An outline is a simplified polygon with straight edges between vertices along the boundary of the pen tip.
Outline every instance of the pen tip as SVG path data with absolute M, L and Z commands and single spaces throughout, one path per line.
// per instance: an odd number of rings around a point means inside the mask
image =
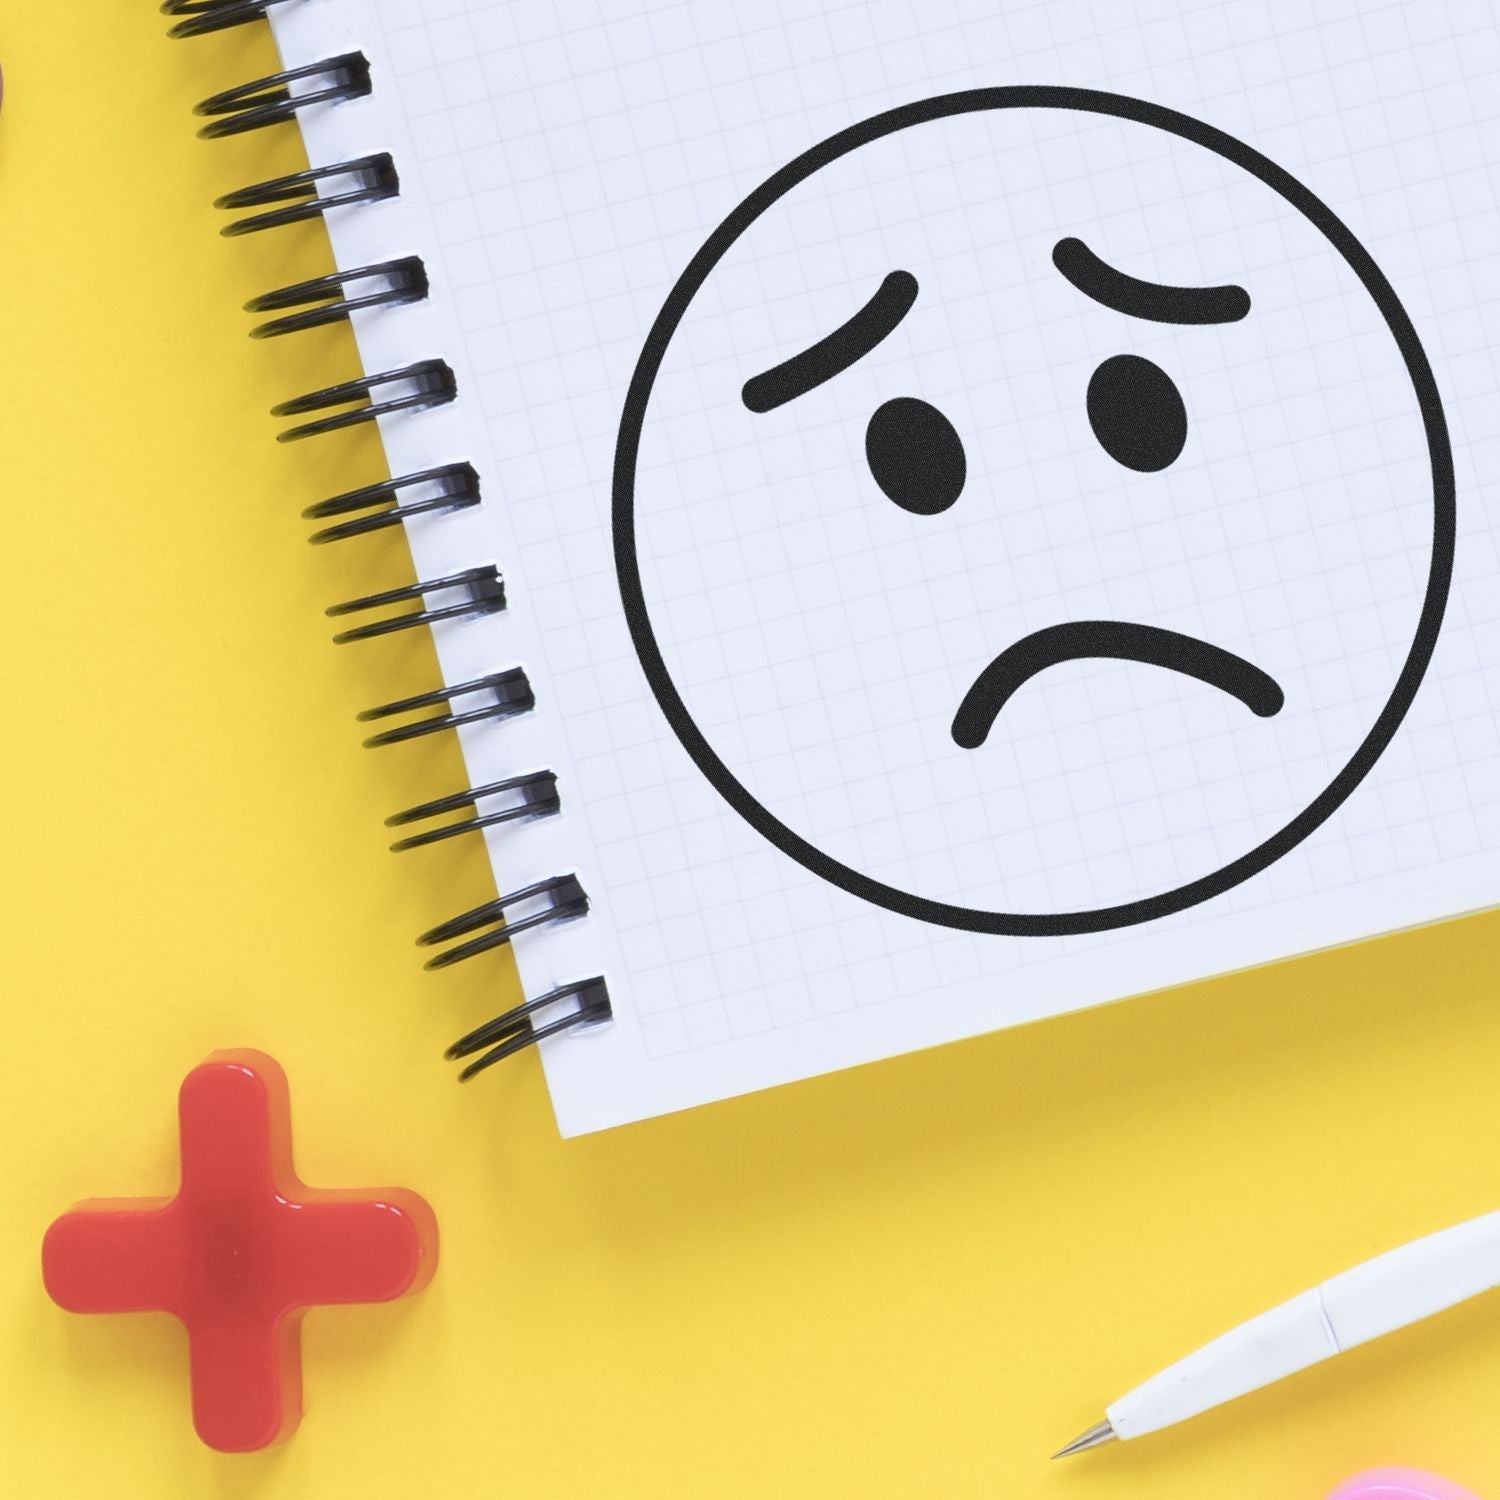
M 1060 1459 L 1097 1448 L 1117 1440 L 1118 1435 L 1107 1418 L 1092 1427 L 1053 1455 L 1053 1459 Z

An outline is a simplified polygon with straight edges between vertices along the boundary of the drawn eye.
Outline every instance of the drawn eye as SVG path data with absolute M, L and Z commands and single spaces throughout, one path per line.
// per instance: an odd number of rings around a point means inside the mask
M 1139 472 L 1157 472 L 1169 466 L 1182 453 L 1187 437 L 1187 416 L 1182 396 L 1167 373 L 1151 361 L 1134 355 L 1118 355 L 1103 361 L 1090 379 L 1086 400 L 1088 418 L 1098 440 L 1107 453 L 1121 465 Z
M 949 508 L 961 494 L 966 478 L 966 459 L 961 439 L 949 420 L 933 406 L 917 398 L 901 397 L 884 402 L 870 417 L 865 438 L 865 451 L 871 474 L 885 495 L 903 509 L 918 515 L 935 515 Z

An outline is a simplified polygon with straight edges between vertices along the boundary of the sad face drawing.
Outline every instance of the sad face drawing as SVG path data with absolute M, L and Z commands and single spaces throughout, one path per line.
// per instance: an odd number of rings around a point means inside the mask
M 1153 104 L 1090 91 L 1020 86 L 941 96 L 873 117 L 804 152 L 751 193 L 694 254 L 648 333 L 623 407 L 613 476 L 616 568 L 633 643 L 659 708 L 700 774 L 763 837 L 816 875 L 867 901 L 917 920 L 997 935 L 1068 935 L 1139 924 L 1220 896 L 1271 867 L 1331 819 L 1377 763 L 1414 698 L 1438 638 L 1452 569 L 1456 507 L 1450 447 L 1434 376 L 1397 294 L 1348 226 L 1287 172 L 1223 132 Z

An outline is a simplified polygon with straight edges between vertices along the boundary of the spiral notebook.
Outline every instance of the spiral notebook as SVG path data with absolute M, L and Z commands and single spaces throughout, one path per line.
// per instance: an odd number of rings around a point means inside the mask
M 471 781 L 402 816 L 412 879 L 441 882 L 449 836 L 487 840 L 500 898 L 423 936 L 439 966 L 513 946 L 529 999 L 457 1047 L 469 1071 L 538 1044 L 562 1132 L 581 1133 L 1494 904 L 1500 895 L 1500 567 L 1492 518 L 1500 220 L 1490 163 L 1500 155 L 1500 39 L 1486 0 L 1431 5 L 1140 0 L 1130 7 L 950 0 L 551 4 L 549 0 L 167 0 L 179 36 L 271 19 L 285 70 L 270 80 L 205 82 L 204 135 L 301 125 L 312 170 L 226 194 L 226 234 L 322 217 L 344 272 L 258 299 L 259 331 L 285 335 L 352 318 L 366 374 L 279 407 L 287 437 L 378 419 L 394 478 L 315 508 L 321 538 L 403 525 L 422 581 L 338 606 L 348 638 L 431 624 L 445 685 L 367 715 L 375 744 L 458 728 Z

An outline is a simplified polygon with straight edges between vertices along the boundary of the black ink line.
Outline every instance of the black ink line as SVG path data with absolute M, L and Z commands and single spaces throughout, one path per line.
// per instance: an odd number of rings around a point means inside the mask
M 1062 238 L 1053 249 L 1054 265 L 1075 288 L 1094 300 L 1117 311 L 1149 321 L 1194 325 L 1236 322 L 1247 316 L 1251 306 L 1248 293 L 1238 284 L 1197 288 L 1168 286 L 1141 280 L 1107 265 L 1080 238 Z
M 984 669 L 964 697 L 952 724 L 952 737 L 961 748 L 972 749 L 982 745 L 1000 711 L 1023 683 L 1049 667 L 1068 660 L 1102 658 L 1134 661 L 1182 673 L 1229 693 L 1260 717 L 1274 716 L 1284 705 L 1283 691 L 1272 677 L 1243 658 L 1204 641 L 1166 629 L 1128 622 L 1082 621 L 1056 625 L 1036 631 L 1004 650 Z
M 876 347 L 898 326 L 913 304 L 919 288 L 915 277 L 905 270 L 890 272 L 870 300 L 839 328 L 809 348 L 746 382 L 741 395 L 746 408 L 762 414 L 790 401 L 839 374 Z
M 1453 448 L 1439 389 L 1419 334 L 1395 290 L 1364 245 L 1328 205 L 1286 170 L 1216 127 L 1151 102 L 1093 90 L 1043 85 L 978 88 L 910 102 L 856 123 L 810 147 L 762 182 L 717 225 L 671 287 L 644 341 L 623 402 L 612 480 L 612 528 L 621 604 L 641 666 L 664 717 L 702 775 L 743 819 L 784 855 L 833 886 L 902 917 L 978 934 L 1030 937 L 1070 936 L 1119 929 L 1160 919 L 1221 896 L 1265 871 L 1329 821 L 1358 789 L 1403 725 L 1435 655 L 1452 583 L 1458 518 Z M 1427 442 L 1432 504 L 1432 548 L 1419 618 L 1390 696 L 1350 758 L 1311 801 L 1263 841 L 1217 868 L 1177 886 L 1105 907 L 1017 912 L 924 897 L 876 879 L 832 857 L 787 826 L 754 797 L 721 759 L 694 720 L 673 681 L 655 633 L 638 551 L 636 500 L 637 462 L 654 388 L 673 338 L 700 288 L 741 236 L 789 193 L 828 164 L 914 125 L 1002 110 L 1078 112 L 1140 124 L 1203 148 L 1250 174 L 1312 225 L 1370 295 L 1402 356 Z

